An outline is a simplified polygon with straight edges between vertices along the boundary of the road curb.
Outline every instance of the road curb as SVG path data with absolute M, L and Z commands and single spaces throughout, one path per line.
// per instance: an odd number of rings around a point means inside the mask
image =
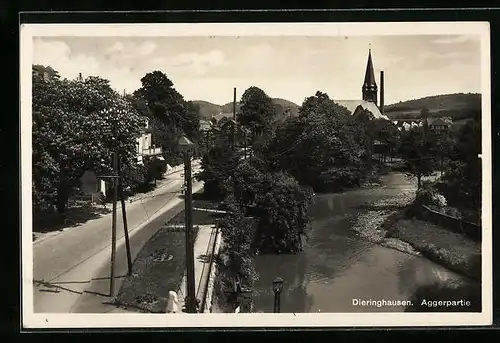
M 160 208 L 152 214 L 146 219 L 133 228 L 129 230 L 129 239 L 132 239 L 136 233 L 140 232 L 146 226 L 169 210 L 171 210 L 183 202 L 185 200 L 178 197 L 176 197 Z M 116 241 L 116 249 L 118 250 L 123 248 L 125 244 L 125 236 L 123 236 Z M 193 186 L 193 193 L 198 192 L 203 189 L 204 184 L 201 182 Z M 80 313 L 74 308 L 78 306 L 79 300 L 77 299 L 71 306 L 70 313 Z M 111 243 L 109 243 L 96 253 L 93 257 L 97 255 L 110 248 Z M 123 280 L 122 280 L 115 283 L 116 294 L 118 294 L 119 289 Z M 101 264 L 98 268 L 94 268 L 93 275 L 103 266 Z M 91 281 L 88 287 L 91 287 L 93 281 Z M 104 304 L 101 306 L 109 306 L 109 304 Z M 139 252 L 142 248 L 142 245 L 138 250 Z M 160 228 L 158 226 L 158 231 Z M 154 236 L 154 232 L 152 236 Z
M 88 222 L 86 222 L 76 226 L 70 226 L 62 229 L 51 234 L 47 233 L 33 241 L 32 242 L 33 246 L 36 246 L 40 244 L 56 237 L 72 229 L 76 229 L 85 225 Z M 160 191 L 176 182 L 176 180 L 173 180 L 162 185 L 157 188 L 152 190 L 149 195 L 147 195 L 138 198 L 131 201 L 125 200 L 129 204 L 133 204 L 143 200 L 155 197 Z M 100 216 L 99 218 L 96 218 L 96 220 L 103 218 L 107 216 L 111 216 L 111 212 Z M 117 202 L 117 211 L 121 210 L 121 202 Z M 199 166 L 200 162 L 194 162 L 192 165 L 193 168 Z M 170 175 L 180 171 L 181 170 L 177 170 L 167 175 Z M 32 235 L 34 234 L 33 227 L 32 230 Z
M 154 212 L 147 218 L 141 222 L 134 228 L 129 228 L 129 237 L 131 237 L 134 232 L 138 231 L 144 227 L 170 209 L 182 203 L 185 200 L 178 197 L 176 197 Z M 196 185 L 193 185 L 193 194 L 203 189 L 204 184 L 202 182 Z M 117 241 L 117 248 L 123 244 L 124 244 L 125 238 L 124 236 Z M 106 248 L 112 244 L 110 243 Z M 120 245 L 118 242 L 121 242 Z

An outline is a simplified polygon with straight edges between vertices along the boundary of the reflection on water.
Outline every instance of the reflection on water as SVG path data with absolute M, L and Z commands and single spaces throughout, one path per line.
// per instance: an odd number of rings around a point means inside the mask
M 284 279 L 284 288 L 281 297 L 281 312 L 405 312 L 405 306 L 386 307 L 366 306 L 353 306 L 353 299 L 370 300 L 410 300 L 418 289 L 426 285 L 449 283 L 464 283 L 461 277 L 422 257 L 406 254 L 399 251 L 379 246 L 357 237 L 353 231 L 351 218 L 361 211 L 359 207 L 369 202 L 393 197 L 396 193 L 404 191 L 410 186 L 404 178 L 391 175 L 385 182 L 385 187 L 376 189 L 360 189 L 340 194 L 328 194 L 318 195 L 311 209 L 312 227 L 304 246 L 304 251 L 296 255 L 264 255 L 256 257 L 256 267 L 260 275 L 253 298 L 256 312 L 273 312 L 273 302 L 272 281 L 277 275 Z

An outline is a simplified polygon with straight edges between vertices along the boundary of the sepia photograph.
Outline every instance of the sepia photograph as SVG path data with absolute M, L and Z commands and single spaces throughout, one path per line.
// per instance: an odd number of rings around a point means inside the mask
M 21 98 L 22 296 L 23 324 L 26 328 L 352 326 L 487 325 L 492 321 L 490 50 L 489 23 L 476 22 L 396 23 L 174 24 L 21 24 Z

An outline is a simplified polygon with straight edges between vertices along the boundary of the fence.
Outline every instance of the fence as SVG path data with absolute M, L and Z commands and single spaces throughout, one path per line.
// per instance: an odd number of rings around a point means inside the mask
M 169 175 L 180 171 L 184 170 L 184 164 L 182 164 L 172 167 L 165 172 L 165 175 Z M 202 160 L 193 160 L 192 162 L 192 166 L 194 167 L 199 165 L 201 161 Z
M 219 249 L 221 242 L 221 238 L 219 228 L 217 225 L 214 230 L 213 240 L 210 245 L 211 249 L 210 261 L 208 265 L 208 274 L 204 284 L 205 292 L 201 301 L 201 306 L 200 312 L 204 313 L 208 312 L 212 312 L 212 299 L 215 280 L 215 275 L 217 271 L 216 259 Z
M 476 241 L 480 241 L 482 238 L 482 229 L 481 225 L 466 221 L 434 210 L 424 205 L 422 205 L 423 210 L 422 214 L 424 218 L 453 232 L 464 234 Z

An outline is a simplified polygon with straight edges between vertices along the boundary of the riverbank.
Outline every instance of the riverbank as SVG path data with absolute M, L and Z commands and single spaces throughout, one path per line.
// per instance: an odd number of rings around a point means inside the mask
M 460 274 L 468 277 L 476 281 L 481 281 L 481 243 L 472 241 L 463 234 L 454 233 L 432 223 L 414 218 L 404 218 L 392 223 L 387 233 L 387 237 L 396 238 L 408 243 L 413 248 L 432 261 Z
M 415 196 L 415 190 L 406 190 L 396 194 L 391 198 L 378 200 L 365 204 L 360 207 L 360 212 L 353 219 L 353 229 L 359 237 L 379 245 L 413 255 L 420 255 L 422 254 L 408 242 L 397 237 L 389 235 L 389 231 L 392 225 L 401 218 L 405 208 L 411 204 Z
M 451 232 L 445 228 L 409 215 L 410 210 L 416 195 L 416 189 L 406 189 L 392 198 L 375 201 L 362 206 L 363 211 L 355 218 L 353 228 L 359 236 L 377 244 L 410 254 L 423 256 L 432 261 L 443 266 L 448 269 L 476 281 L 481 281 L 481 243 L 473 241 L 463 234 Z

